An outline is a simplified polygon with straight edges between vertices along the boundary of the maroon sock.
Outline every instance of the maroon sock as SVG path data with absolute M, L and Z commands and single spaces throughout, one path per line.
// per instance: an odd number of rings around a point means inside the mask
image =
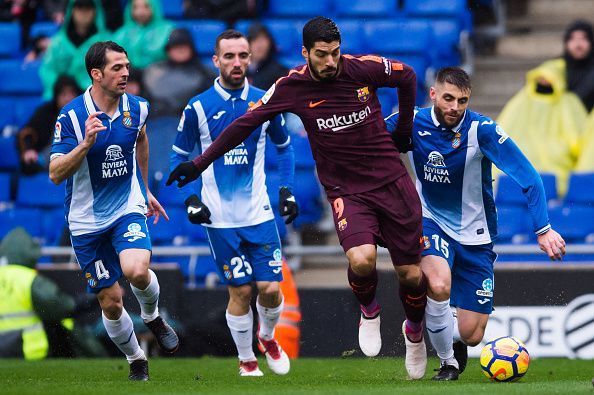
M 362 307 L 366 307 L 374 303 L 378 280 L 377 273 L 375 267 L 372 273 L 367 276 L 361 276 L 356 274 L 349 266 L 348 271 L 348 280 L 354 294 L 358 300 Z
M 427 291 L 427 283 L 424 275 L 422 274 L 420 284 L 416 287 L 411 287 L 402 283 L 399 284 L 399 295 L 404 308 L 406 319 L 414 324 L 416 323 L 420 324 L 424 317 L 427 300 L 426 289 Z

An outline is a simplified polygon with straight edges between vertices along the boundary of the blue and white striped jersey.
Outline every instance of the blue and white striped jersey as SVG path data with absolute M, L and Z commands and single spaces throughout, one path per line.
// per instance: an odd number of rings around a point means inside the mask
M 278 116 L 255 129 L 245 141 L 212 163 L 202 174 L 201 178 L 180 189 L 184 199 L 196 193 L 210 210 L 212 224 L 203 226 L 218 228 L 230 228 L 256 225 L 275 218 L 265 184 L 264 160 L 267 133 L 278 149 L 291 149 L 289 159 L 280 161 L 279 153 L 279 168 L 282 177 L 284 166 L 287 179 L 283 180 L 285 186 L 292 187 L 294 159 L 289 137 L 282 116 Z M 178 164 L 189 159 L 190 154 L 196 146 L 199 154 L 205 151 L 223 130 L 236 119 L 242 115 L 263 96 L 265 92 L 246 83 L 242 90 L 230 91 L 224 89 L 217 78 L 211 88 L 191 99 L 182 114 L 170 161 L 171 169 L 175 168 Z
M 122 216 L 131 213 L 146 214 L 147 208 L 146 189 L 136 163 L 136 142 L 139 132 L 145 124 L 149 109 L 149 102 L 139 97 L 124 93 L 120 99 L 119 108 L 111 118 L 103 112 L 98 117 L 107 129 L 98 133 L 96 142 L 88 152 L 79 169 L 66 182 L 65 212 L 69 228 L 73 236 L 95 232 L 105 229 Z M 98 111 L 93 101 L 88 88 L 84 94 L 74 99 L 62 109 L 56 122 L 50 160 L 70 152 L 83 141 L 85 132 L 85 122 L 90 114 Z
M 526 197 L 535 233 L 540 234 L 550 229 L 545 194 L 541 178 L 534 168 L 507 134 L 491 119 L 475 112 L 466 110 L 462 120 L 452 129 L 440 125 L 432 107 L 419 109 L 416 113 L 413 126 L 413 138 L 414 148 L 409 155 L 416 177 L 416 187 L 421 199 L 424 217 L 434 220 L 444 232 L 461 244 L 472 245 L 480 245 L 492 242 L 497 237 L 497 214 L 493 196 L 492 179 L 492 164 L 494 164 L 520 185 Z M 387 129 L 391 132 L 395 129 L 398 113 L 386 118 Z

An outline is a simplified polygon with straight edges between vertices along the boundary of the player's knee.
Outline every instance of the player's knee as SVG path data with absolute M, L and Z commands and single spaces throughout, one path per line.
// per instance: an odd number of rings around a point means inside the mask
M 361 252 L 350 254 L 349 259 L 349 264 L 351 268 L 357 275 L 362 276 L 366 276 L 372 273 L 375 266 L 375 256 Z
M 126 277 L 130 283 L 136 287 L 141 289 L 145 289 L 149 285 L 150 281 L 150 275 L 148 269 L 140 262 L 139 262 L 132 267 L 134 268 L 130 270 Z
M 280 286 L 278 282 L 269 282 L 264 285 L 258 287 L 259 296 L 264 297 L 268 299 L 277 299 L 280 292 Z
M 398 277 L 400 283 L 413 287 L 418 286 L 421 280 L 422 273 L 419 265 L 408 265 L 396 267 L 396 270 Z
M 460 334 L 463 341 L 463 342 L 469 346 L 473 347 L 479 345 L 482 340 L 484 335 L 484 331 L 480 328 L 476 328 L 466 331 L 460 330 Z
M 123 306 L 123 302 L 120 293 L 110 292 L 112 293 L 103 293 L 98 295 L 98 299 L 102 310 L 108 319 L 118 319 L 122 312 Z
M 232 288 L 230 295 L 231 300 L 241 305 L 249 305 L 251 299 L 252 293 L 252 289 L 250 285 L 243 285 L 243 286 Z
M 450 286 L 448 282 L 438 278 L 436 279 L 431 279 L 429 283 L 430 296 L 436 300 L 445 300 L 449 298 L 450 294 Z

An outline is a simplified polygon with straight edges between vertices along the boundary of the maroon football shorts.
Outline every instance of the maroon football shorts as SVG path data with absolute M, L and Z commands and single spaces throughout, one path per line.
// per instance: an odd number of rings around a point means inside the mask
M 345 253 L 351 248 L 366 244 L 375 244 L 386 247 L 389 251 L 393 264 L 396 266 L 419 263 L 422 249 L 422 212 L 420 200 L 413 183 L 407 173 L 394 181 L 373 190 L 329 200 L 332 207 L 333 216 L 338 236 Z

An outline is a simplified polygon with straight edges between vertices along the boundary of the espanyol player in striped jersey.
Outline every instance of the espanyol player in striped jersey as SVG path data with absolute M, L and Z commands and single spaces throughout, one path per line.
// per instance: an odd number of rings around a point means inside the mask
M 565 252 L 565 243 L 561 236 L 551 228 L 548 217 L 545 192 L 540 176 L 507 134 L 491 119 L 467 109 L 471 92 L 470 77 L 461 68 L 444 68 L 437 73 L 435 86 L 429 92 L 434 106 L 418 110 L 415 115 L 413 131 L 413 151 L 408 152 L 416 178 L 416 187 L 422 201 L 424 250 L 420 266 L 428 280 L 428 294 L 425 319 L 429 336 L 441 361 L 441 368 L 433 380 L 456 380 L 465 367 L 467 358 L 466 345 L 475 346 L 482 340 L 489 315 L 493 311 L 492 302 L 494 288 L 493 265 L 496 259 L 492 246 L 497 234 L 497 215 L 493 197 L 491 168 L 493 163 L 520 185 L 526 198 L 539 246 L 552 260 L 561 259 Z M 388 131 L 393 131 L 399 114 L 394 114 L 386 119 Z M 450 305 L 457 308 L 453 316 Z
M 155 224 L 161 215 L 168 219 L 166 212 L 146 187 L 148 168 L 148 141 L 145 124 L 150 106 L 145 99 L 125 93 L 130 64 L 125 49 L 114 42 L 106 41 L 92 44 L 85 57 L 86 68 L 93 83 L 84 94 L 74 99 L 61 110 L 56 123 L 49 170 L 51 179 L 56 185 L 66 180 L 65 212 L 75 254 L 87 281 L 87 290 L 97 295 L 102 311 L 103 322 L 110 338 L 126 356 L 130 365 L 129 379 L 148 381 L 148 363 L 135 335 L 132 320 L 122 305 L 122 291 L 116 281 L 123 275 L 129 280 L 133 292 L 140 304 L 141 316 L 163 350 L 172 353 L 178 349 L 178 337 L 172 329 L 158 314 L 159 284 L 155 273 L 149 269 L 151 245 L 145 218 L 155 215 Z
M 206 226 L 209 242 L 223 282 L 227 284 L 230 297 L 226 314 L 227 323 L 238 350 L 240 376 L 263 376 L 252 348 L 253 315 L 250 305 L 252 290 L 251 282 L 255 282 L 258 288 L 257 307 L 259 327 L 257 335 L 260 349 L 265 353 L 269 367 L 276 374 L 287 374 L 290 368 L 289 358 L 272 335 L 283 308 L 283 297 L 278 283 L 282 280 L 282 261 L 281 246 L 272 208 L 265 185 L 264 158 L 267 135 L 277 147 L 279 168 L 282 184 L 279 192 L 281 214 L 288 217 L 286 223 L 292 222 L 298 214 L 298 207 L 291 192 L 294 168 L 294 154 L 283 119 L 281 115 L 255 128 L 247 139 L 208 167 L 200 180 L 181 188 L 190 222 Z M 187 161 L 195 146 L 203 153 L 226 127 L 243 114 L 263 96 L 265 91 L 249 86 L 245 78 L 250 59 L 248 40 L 239 32 L 228 29 L 217 37 L 213 62 L 219 70 L 219 75 L 211 88 L 191 99 L 183 112 L 170 161 L 172 169 Z

